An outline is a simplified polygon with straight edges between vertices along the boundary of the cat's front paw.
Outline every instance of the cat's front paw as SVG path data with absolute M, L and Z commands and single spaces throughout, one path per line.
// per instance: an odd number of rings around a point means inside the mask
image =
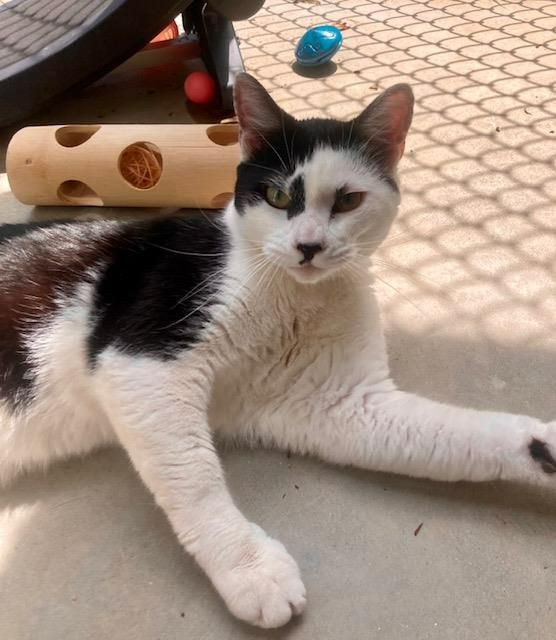
M 213 576 L 213 583 L 225 601 L 230 611 L 237 617 L 251 624 L 265 628 L 274 628 L 286 624 L 292 616 L 302 613 L 306 603 L 306 592 L 296 563 L 281 543 L 269 537 L 257 527 L 253 527 L 253 533 L 242 544 L 233 565 Z

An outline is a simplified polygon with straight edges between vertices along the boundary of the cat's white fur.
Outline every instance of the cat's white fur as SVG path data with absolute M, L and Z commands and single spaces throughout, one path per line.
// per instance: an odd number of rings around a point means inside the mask
M 544 424 L 530 417 L 455 408 L 397 390 L 389 375 L 385 344 L 370 277 L 357 253 L 368 255 L 386 233 L 400 201 L 397 193 L 342 152 L 321 149 L 302 168 L 306 186 L 308 209 L 292 221 L 263 203 L 240 217 L 230 204 L 225 219 L 233 240 L 222 291 L 212 307 L 213 319 L 196 347 L 165 363 L 149 356 L 128 355 L 111 347 L 102 352 L 92 374 L 86 356 L 87 317 L 94 284 L 82 284 L 45 326 L 27 337 L 38 375 L 37 395 L 31 405 L 14 413 L 0 405 L 0 475 L 5 482 L 19 471 L 114 442 L 123 444 L 138 472 L 167 515 L 181 543 L 206 572 L 234 615 L 262 627 L 279 627 L 305 607 L 305 590 L 296 564 L 282 545 L 244 518 L 228 492 L 213 437 L 276 447 L 319 457 L 330 462 L 442 480 L 482 480 L 505 479 L 544 483 L 548 478 L 527 451 L 532 437 L 540 439 L 556 452 L 556 423 Z M 328 222 L 330 203 L 318 206 L 323 194 L 347 183 L 368 193 L 365 214 L 370 223 L 362 225 L 357 212 Z M 317 264 L 327 277 L 314 277 L 309 285 L 294 271 L 299 259 L 294 246 L 307 239 L 327 245 Z M 350 264 L 361 262 L 356 272 L 343 267 L 337 256 L 351 251 Z

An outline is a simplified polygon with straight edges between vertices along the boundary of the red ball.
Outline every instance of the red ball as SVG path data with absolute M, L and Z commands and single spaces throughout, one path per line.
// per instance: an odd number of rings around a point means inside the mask
M 188 75 L 184 84 L 184 93 L 188 100 L 196 104 L 207 104 L 212 102 L 216 96 L 216 83 L 209 73 L 202 71 L 195 71 Z

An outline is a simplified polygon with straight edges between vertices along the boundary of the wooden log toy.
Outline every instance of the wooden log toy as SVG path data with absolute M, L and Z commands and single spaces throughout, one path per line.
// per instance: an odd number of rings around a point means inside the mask
M 8 146 L 6 164 L 9 183 L 16 198 L 25 204 L 40 205 L 218 208 L 224 207 L 233 195 L 236 170 L 239 160 L 238 129 L 236 124 L 217 124 L 213 125 L 86 125 L 42 126 L 23 128 L 14 135 Z

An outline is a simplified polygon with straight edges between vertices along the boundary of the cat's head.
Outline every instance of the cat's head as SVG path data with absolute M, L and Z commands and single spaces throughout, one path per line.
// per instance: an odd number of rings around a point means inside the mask
M 406 134 L 412 118 L 413 96 L 410 87 L 404 84 L 395 85 L 380 95 L 356 119 L 346 122 L 329 119 L 297 120 L 280 109 L 259 82 L 247 74 L 240 74 L 235 84 L 235 105 L 240 127 L 241 162 L 238 169 L 234 203 L 229 212 L 234 230 L 255 252 L 258 248 L 269 260 L 283 269 L 299 282 L 315 282 L 342 269 L 348 270 L 360 262 L 361 257 L 370 255 L 385 237 L 396 213 L 400 198 L 395 168 L 403 153 Z

